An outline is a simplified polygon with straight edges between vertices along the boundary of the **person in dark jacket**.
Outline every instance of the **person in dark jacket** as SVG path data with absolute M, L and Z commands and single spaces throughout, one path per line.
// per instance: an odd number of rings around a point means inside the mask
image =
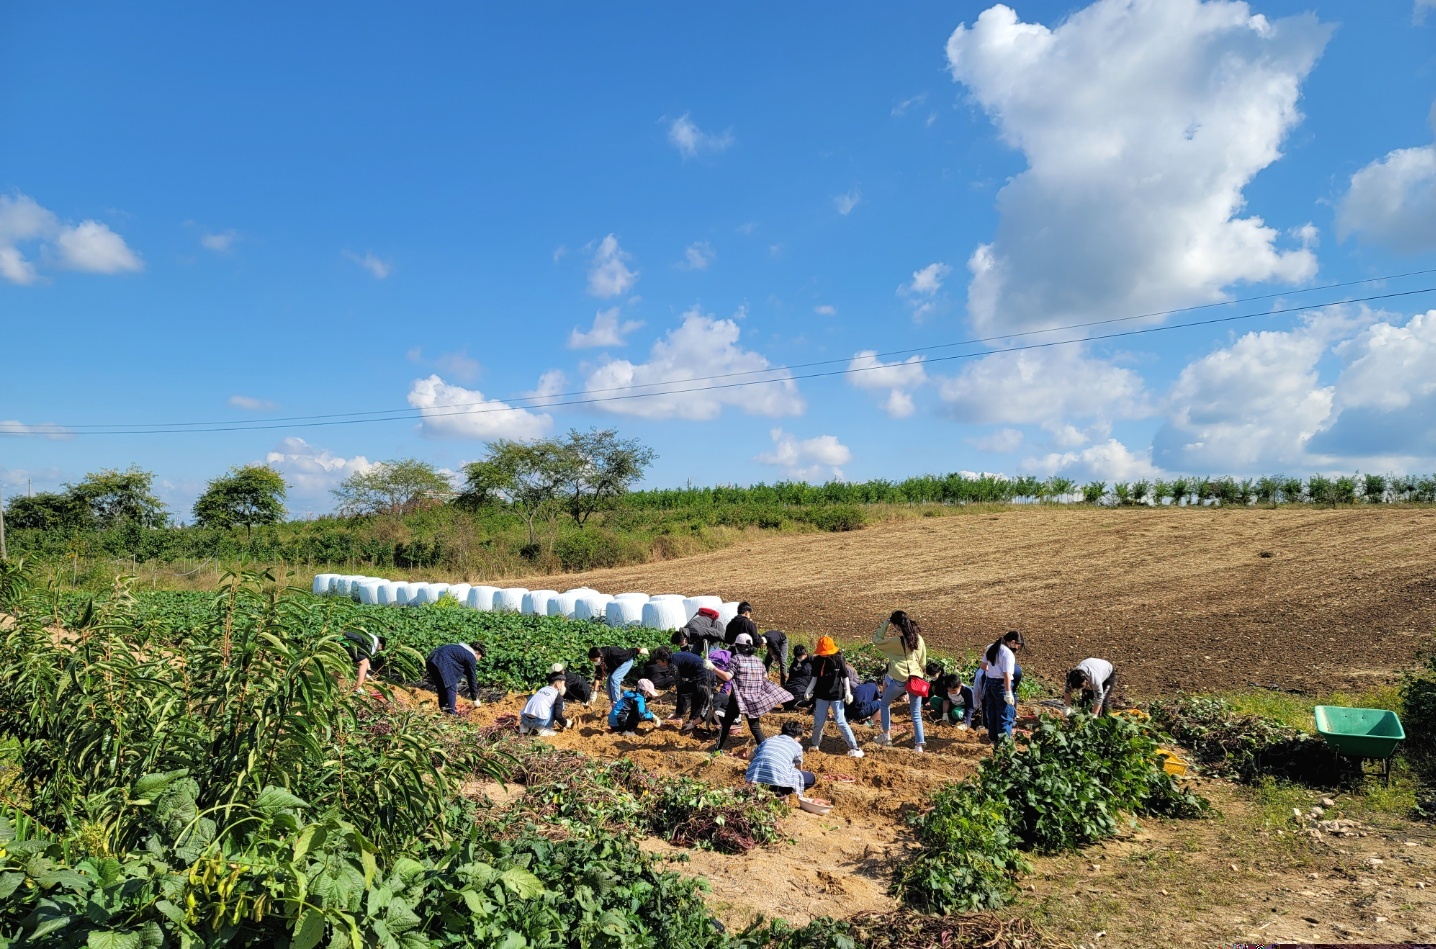
M 766 650 L 763 661 L 765 669 L 770 669 L 776 661 L 778 667 L 780 685 L 787 687 L 787 676 L 789 645 L 785 632 L 778 630 L 769 630 L 764 635 Z
M 621 699 L 623 681 L 637 658 L 647 656 L 649 651 L 645 648 L 635 649 L 613 646 L 591 648 L 588 655 L 595 667 L 594 689 L 596 692 L 599 681 L 607 678 L 607 693 L 613 706 Z
M 566 700 L 570 699 L 586 706 L 591 702 L 593 693 L 590 682 L 583 677 L 564 667 L 563 663 L 555 663 L 551 668 L 551 673 L 563 673 L 566 688 L 564 693 Z
M 366 681 L 372 675 L 377 673 L 384 663 L 384 651 L 387 647 L 387 638 L 365 632 L 351 631 L 344 634 L 342 644 L 356 666 L 355 692 L 362 692 Z
M 862 683 L 853 690 L 853 700 L 846 704 L 846 717 L 851 724 L 867 724 L 869 719 L 879 711 L 883 687 L 880 681 Z
M 699 609 L 683 628 L 679 631 L 686 639 L 686 648 L 704 656 L 712 647 L 725 642 L 725 629 L 719 618 L 718 611 L 708 607 L 704 607 Z
M 813 700 L 805 698 L 812 675 L 812 660 L 805 645 L 798 645 L 793 648 L 793 660 L 788 670 L 784 686 L 795 698 L 784 705 L 784 711 L 790 711 L 811 706 Z
M 809 751 L 819 752 L 829 712 L 831 710 L 840 734 L 848 746 L 850 757 L 860 758 L 864 756 L 847 722 L 845 712 L 845 696 L 849 688 L 847 663 L 831 637 L 822 635 L 818 640 L 812 665 L 813 673 L 807 692 L 814 700 L 814 720 L 812 736 L 809 743 Z
M 675 688 L 677 681 L 675 674 L 669 667 L 661 665 L 655 661 L 651 661 L 643 667 L 642 679 L 649 681 L 658 691 L 664 691 Z
M 737 614 L 727 625 L 724 634 L 724 643 L 728 645 L 734 645 L 738 636 L 745 634 L 749 636 L 750 642 L 756 644 L 759 634 L 752 618 L 752 606 L 745 601 L 739 604 Z
M 655 650 L 650 668 L 656 669 L 675 683 L 677 697 L 674 723 L 687 718 L 684 730 L 691 730 L 703 715 L 711 699 L 716 680 L 714 674 L 705 667 L 704 656 L 684 651 L 675 652 L 665 647 Z
M 474 706 L 482 704 L 479 696 L 477 680 L 477 663 L 484 657 L 484 649 L 481 643 L 474 642 L 469 644 L 450 644 L 437 647 L 426 657 L 426 670 L 428 679 L 435 687 L 442 711 L 448 714 L 458 714 L 456 702 L 458 686 L 465 683 Z

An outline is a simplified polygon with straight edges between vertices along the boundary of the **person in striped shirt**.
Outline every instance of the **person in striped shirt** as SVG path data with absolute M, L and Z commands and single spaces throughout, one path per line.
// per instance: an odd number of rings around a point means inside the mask
M 803 760 L 803 749 L 799 740 L 804 726 L 796 721 L 784 722 L 780 734 L 764 740 L 753 754 L 744 777 L 748 783 L 768 786 L 776 795 L 783 796 L 794 793 L 801 793 L 815 785 L 816 774 L 799 768 Z

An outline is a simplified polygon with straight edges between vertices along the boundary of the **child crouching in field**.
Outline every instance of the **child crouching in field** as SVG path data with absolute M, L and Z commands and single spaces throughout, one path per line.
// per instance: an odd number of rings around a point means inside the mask
M 635 689 L 622 691 L 619 702 L 613 705 L 608 716 L 608 723 L 611 730 L 624 734 L 632 735 L 636 733 L 640 723 L 645 722 L 658 723 L 658 718 L 647 708 L 646 699 L 656 697 L 657 689 L 649 679 L 639 679 Z
M 936 714 L 938 723 L 955 724 L 961 729 L 970 729 L 975 706 L 973 689 L 962 683 L 960 673 L 946 673 L 940 663 L 930 661 L 925 668 L 926 675 L 932 680 L 928 700 L 929 709 Z
M 563 696 L 566 690 L 565 674 L 561 671 L 550 673 L 548 680 L 549 684 L 534 694 L 525 705 L 521 713 L 519 731 L 522 736 L 535 731 L 541 738 L 554 736 L 556 727 L 569 727 L 571 722 L 563 718 L 564 710 Z

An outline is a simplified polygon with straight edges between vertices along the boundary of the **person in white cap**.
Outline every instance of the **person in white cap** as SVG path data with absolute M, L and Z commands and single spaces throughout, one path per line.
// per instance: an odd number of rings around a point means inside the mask
M 728 699 L 715 751 L 722 751 L 735 721 L 740 717 L 745 718 L 756 742 L 760 744 L 767 738 L 759 722 L 761 716 L 794 699 L 794 695 L 768 679 L 767 670 L 756 656 L 754 640 L 750 634 L 743 632 L 736 636 L 733 643 L 734 655 L 729 674 L 718 677 L 731 679 L 734 687 Z
M 608 723 L 611 730 L 627 735 L 635 735 L 640 722 L 658 723 L 659 719 L 647 707 L 646 700 L 657 696 L 657 689 L 649 679 L 640 679 L 634 689 L 623 691 L 618 702 L 613 705 L 608 716 Z

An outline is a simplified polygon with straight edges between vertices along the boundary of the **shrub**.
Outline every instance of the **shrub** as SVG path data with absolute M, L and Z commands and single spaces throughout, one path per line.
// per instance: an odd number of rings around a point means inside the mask
M 1401 691 L 1403 727 L 1407 737 L 1402 749 L 1413 765 L 1426 780 L 1436 782 L 1436 638 L 1420 654 L 1417 667 L 1402 676 Z
M 582 571 L 619 565 L 622 559 L 621 546 L 616 536 L 609 531 L 596 528 L 590 528 L 566 533 L 555 542 L 553 551 L 566 571 Z
M 1016 850 L 1018 842 L 1012 834 L 1009 803 L 1003 798 L 985 794 L 980 787 L 965 783 L 945 786 L 933 796 L 929 809 L 908 819 L 922 848 L 896 868 L 891 890 L 904 904 L 920 911 L 946 915 L 952 913 L 1001 907 L 1011 899 L 1018 874 L 1031 871 L 1031 864 Z
M 801 519 L 822 531 L 841 532 L 858 530 L 865 526 L 866 518 L 861 509 L 853 505 L 835 505 L 811 509 L 801 514 Z
M 1195 762 L 1209 773 L 1226 776 L 1242 782 L 1253 782 L 1267 775 L 1320 786 L 1336 786 L 1360 774 L 1360 766 L 1333 752 L 1323 740 L 1264 716 L 1238 713 L 1226 700 L 1200 697 L 1182 697 L 1153 703 L 1150 710 L 1154 722 L 1192 752 Z

